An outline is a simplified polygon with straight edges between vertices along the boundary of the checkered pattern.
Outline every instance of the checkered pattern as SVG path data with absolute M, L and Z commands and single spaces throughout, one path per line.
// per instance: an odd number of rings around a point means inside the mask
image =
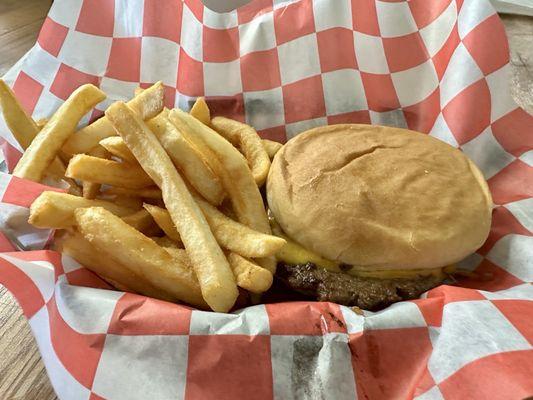
M 56 0 L 44 24 L 36 46 L 6 76 L 24 106 L 36 118 L 49 116 L 76 86 L 89 81 L 105 89 L 110 99 L 83 121 L 98 116 L 111 101 L 130 97 L 135 87 L 163 80 L 167 105 L 188 109 L 197 96 L 205 96 L 214 114 L 222 114 L 253 124 L 263 136 L 282 142 L 308 128 L 327 123 L 371 123 L 406 127 L 427 133 L 461 149 L 477 163 L 487 178 L 496 205 L 489 239 L 479 251 L 461 264 L 483 276 L 490 273 L 495 279 L 462 279 L 457 286 L 439 286 L 415 301 L 396 304 L 381 312 L 358 315 L 346 307 L 325 303 L 293 303 L 251 307 L 233 314 L 208 313 L 135 295 L 111 291 L 104 282 L 69 258 L 45 251 L 0 253 L 0 281 L 14 293 L 31 325 L 54 388 L 61 399 L 230 398 L 300 399 L 317 397 L 386 399 L 525 398 L 533 393 L 533 333 L 531 326 L 533 291 L 533 118 L 513 104 L 507 87 L 508 49 L 502 24 L 487 2 L 480 0 L 393 1 L 377 0 L 257 0 L 225 15 L 206 10 L 198 0 Z M 0 179 L 1 221 L 0 250 L 13 251 L 9 238 L 25 239 L 38 248 L 45 241 L 23 223 L 29 204 L 45 187 L 1 174 Z M 20 149 L 0 119 L 0 132 L 4 169 L 11 170 L 20 156 Z

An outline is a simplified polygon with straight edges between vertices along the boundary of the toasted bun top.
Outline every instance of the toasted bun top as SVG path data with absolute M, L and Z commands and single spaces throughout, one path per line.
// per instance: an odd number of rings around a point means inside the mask
M 440 267 L 459 261 L 476 250 L 484 243 L 490 229 L 492 201 L 487 185 L 480 171 L 462 152 L 430 136 L 416 132 L 397 128 L 354 124 L 326 126 L 307 131 L 290 140 L 275 156 L 267 181 L 267 194 L 269 206 L 280 226 L 292 238 L 307 248 L 329 259 L 356 266 L 380 269 L 419 269 Z

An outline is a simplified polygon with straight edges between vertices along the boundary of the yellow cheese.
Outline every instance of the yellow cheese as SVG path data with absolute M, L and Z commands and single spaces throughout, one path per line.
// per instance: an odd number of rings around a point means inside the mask
M 345 273 L 354 276 L 383 279 L 406 278 L 413 278 L 432 275 L 440 277 L 444 280 L 444 275 L 454 272 L 455 267 L 451 266 L 428 269 L 405 269 L 383 270 L 377 270 L 365 269 L 343 265 L 337 262 L 324 258 L 293 241 L 285 235 L 279 232 L 275 232 L 276 235 L 284 238 L 287 242 L 285 246 L 276 254 L 277 259 L 285 263 L 294 265 L 299 264 L 305 264 L 310 262 L 331 272 L 340 273 Z

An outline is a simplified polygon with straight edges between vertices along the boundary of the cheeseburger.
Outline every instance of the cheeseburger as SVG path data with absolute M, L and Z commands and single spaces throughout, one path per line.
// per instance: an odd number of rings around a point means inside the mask
M 267 181 L 267 198 L 273 232 L 287 239 L 288 243 L 278 256 L 277 276 L 288 288 L 315 299 L 373 310 L 382 308 L 394 302 L 414 298 L 441 283 L 454 268 L 454 264 L 472 253 L 483 244 L 489 233 L 492 204 L 490 192 L 481 172 L 461 151 L 428 135 L 399 128 L 353 124 L 321 127 L 307 131 L 290 140 L 275 156 Z

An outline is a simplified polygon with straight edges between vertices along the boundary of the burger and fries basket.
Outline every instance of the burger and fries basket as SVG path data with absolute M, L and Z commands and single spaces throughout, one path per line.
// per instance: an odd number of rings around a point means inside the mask
M 9 175 L 20 156 L 20 149 L 1 118 L 2 171 L 0 175 L 1 225 L 0 282 L 14 294 L 28 319 L 53 386 L 60 399 L 424 399 L 521 399 L 533 394 L 533 144 L 533 118 L 513 103 L 508 90 L 509 53 L 504 27 L 488 1 L 476 0 L 334 0 L 256 0 L 229 13 L 219 14 L 205 8 L 199 0 L 55 0 L 35 46 L 4 77 L 34 119 L 49 117 L 75 88 L 84 83 L 98 84 L 109 96 L 84 122 L 99 116 L 112 101 L 132 98 L 134 89 L 161 80 L 165 86 L 165 104 L 188 110 L 197 96 L 205 96 L 213 113 L 251 123 L 263 137 L 283 142 L 302 131 L 318 125 L 351 122 L 400 126 L 424 132 L 462 149 L 480 168 L 488 181 L 495 205 L 491 232 L 483 248 L 460 264 L 465 269 L 477 269 L 475 275 L 431 290 L 420 299 L 395 304 L 382 311 L 358 313 L 347 307 L 329 303 L 299 302 L 252 306 L 230 314 L 206 312 L 111 289 L 106 283 L 68 257 L 45 249 L 51 232 L 35 230 L 26 223 L 30 203 L 47 187 Z

